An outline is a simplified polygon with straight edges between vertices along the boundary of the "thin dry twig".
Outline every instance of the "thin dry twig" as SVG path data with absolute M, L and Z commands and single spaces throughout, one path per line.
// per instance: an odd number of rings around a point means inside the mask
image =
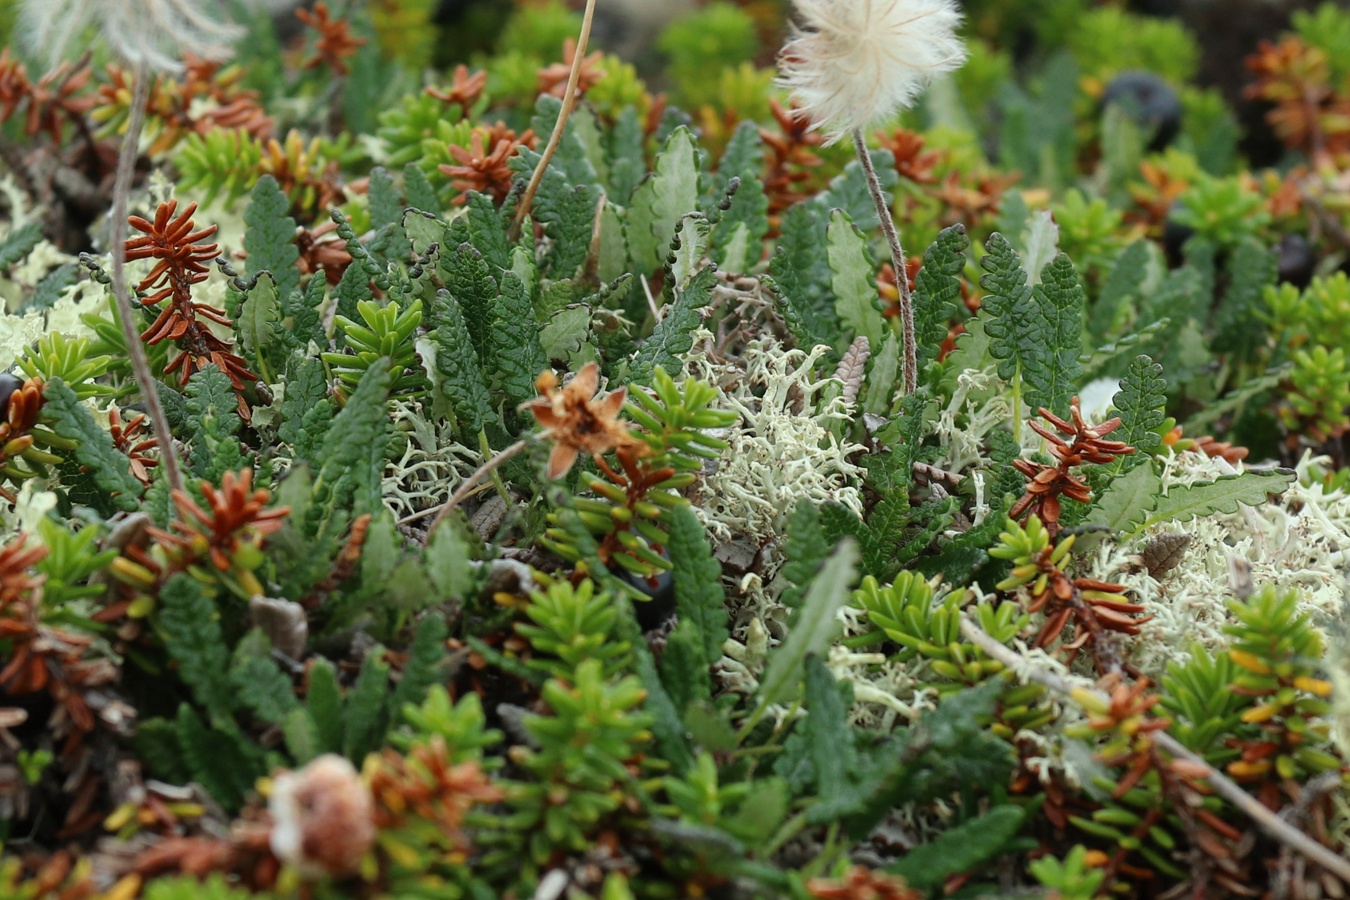
M 570 114 L 575 104 L 578 83 L 583 66 L 594 15 L 595 0 L 587 0 L 572 65 L 558 117 L 547 144 L 520 200 L 511 228 L 510 236 L 513 241 L 518 237 L 523 220 L 530 210 L 533 200 L 548 166 L 560 143 Z
M 441 507 L 424 510 L 400 520 L 398 524 L 406 524 L 434 513 L 435 517 L 426 531 L 428 540 L 439 524 L 446 518 L 483 478 L 491 474 L 497 468 L 524 450 L 529 443 L 522 439 L 507 447 L 486 462 L 477 470 L 464 480 L 447 501 Z
M 1343 880 L 1350 881 L 1350 862 L 1286 822 L 1229 779 L 1164 731 L 1158 730 L 1152 736 L 1158 746 L 1167 753 L 1205 771 L 1203 777 L 1220 797 L 1231 803 L 1251 818 L 1260 829 L 1273 839 L 1299 852 Z M 1057 674 L 1032 664 L 1027 659 L 991 637 L 964 613 L 960 623 L 962 634 L 992 658 L 1002 663 L 1017 673 L 1059 694 L 1070 697 L 1075 688 Z M 1094 690 L 1093 694 L 1105 702 L 1110 702 L 1106 695 Z
M 157 438 L 165 473 L 171 490 L 182 491 L 182 479 L 167 418 L 159 397 L 155 379 L 137 329 L 125 277 L 129 198 L 150 86 L 150 79 L 145 63 L 135 67 L 133 96 L 127 130 L 120 153 L 114 185 L 111 234 L 112 272 L 112 286 L 122 329 L 134 375 L 141 391 L 148 415 Z

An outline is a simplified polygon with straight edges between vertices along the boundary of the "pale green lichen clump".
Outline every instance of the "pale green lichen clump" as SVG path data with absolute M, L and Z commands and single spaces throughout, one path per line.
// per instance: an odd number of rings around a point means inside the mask
M 1128 647 L 1131 662 L 1155 680 L 1194 640 L 1212 651 L 1228 645 L 1222 629 L 1230 621 L 1226 603 L 1235 596 L 1230 561 L 1234 557 L 1248 568 L 1251 583 L 1258 589 L 1269 584 L 1281 591 L 1296 590 L 1315 623 L 1325 624 L 1341 616 L 1345 601 L 1347 549 L 1350 545 L 1350 497 L 1340 490 L 1328 492 L 1310 476 L 1310 468 L 1322 461 L 1306 455 L 1297 466 L 1298 478 L 1277 501 L 1257 508 L 1240 506 L 1235 513 L 1205 516 L 1183 523 L 1165 523 L 1148 530 L 1140 539 L 1126 544 L 1104 543 L 1090 562 L 1089 577 L 1122 582 L 1153 617 Z M 1241 471 L 1244 467 L 1194 452 L 1185 452 L 1164 457 L 1163 484 L 1167 487 L 1205 482 Z M 1155 579 L 1138 564 L 1137 554 L 1144 540 L 1161 533 L 1183 533 L 1192 538 L 1177 567 Z
M 821 394 L 837 380 L 814 371 L 829 348 L 820 345 L 809 352 L 785 347 L 770 337 L 748 341 L 738 361 L 719 361 L 711 353 L 712 335 L 705 331 L 695 333 L 694 349 L 685 357 L 689 374 L 719 386 L 724 394 L 722 406 L 740 413 L 740 422 L 718 435 L 730 445 L 703 477 L 694 500 L 696 510 L 720 539 L 742 536 L 759 543 L 782 533 L 788 514 L 799 499 L 840 503 L 861 517 L 863 509 L 859 486 L 863 470 L 848 459 L 865 448 L 834 435 L 830 425 L 852 419 L 852 406 L 841 395 L 826 400 Z

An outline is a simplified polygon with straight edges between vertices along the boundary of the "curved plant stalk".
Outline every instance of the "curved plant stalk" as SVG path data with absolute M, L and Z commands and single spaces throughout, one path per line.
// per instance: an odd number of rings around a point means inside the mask
M 902 334 L 902 376 L 905 395 L 913 393 L 917 386 L 917 360 L 916 356 L 914 314 L 911 293 L 908 282 L 906 260 L 898 232 L 867 148 L 866 140 L 860 128 L 852 131 L 853 142 L 884 234 L 887 240 L 896 277 Z
M 182 478 L 167 419 L 157 391 L 157 384 L 137 330 L 125 276 L 126 249 L 125 244 L 128 228 L 129 197 L 148 96 L 150 79 L 144 62 L 135 65 L 133 95 L 127 129 L 119 156 L 114 185 L 111 231 L 112 285 L 122 332 L 127 345 L 131 366 L 142 395 L 160 449 L 161 459 L 170 488 L 175 491 L 182 490 Z
M 595 0 L 587 0 L 572 65 L 558 117 L 548 142 L 519 202 L 509 235 L 513 242 L 518 236 L 523 220 L 528 213 L 545 172 L 562 138 L 566 124 L 576 101 L 576 90 L 583 64 L 593 20 Z
M 517 455 L 527 447 L 528 442 L 522 439 L 505 448 L 487 461 L 466 479 L 461 484 L 444 504 L 437 508 L 427 509 L 399 521 L 401 525 L 434 513 L 435 517 L 428 528 L 427 533 L 428 540 L 437 527 L 479 483 L 483 478 L 492 474 L 497 468 Z
M 1163 730 L 1152 733 L 1153 740 L 1167 753 L 1205 771 L 1204 777 L 1217 795 L 1231 803 L 1253 820 L 1258 827 L 1272 838 L 1303 855 L 1345 881 L 1350 881 L 1350 861 L 1319 843 L 1278 816 L 1237 784 L 1226 777 Z M 1055 673 L 1036 666 L 986 633 L 970 618 L 963 615 L 960 624 L 962 634 L 992 658 L 1002 663 L 1022 677 L 1040 684 L 1066 697 L 1079 690 Z M 1106 695 L 1094 690 L 1090 691 L 1104 702 L 1108 702 Z

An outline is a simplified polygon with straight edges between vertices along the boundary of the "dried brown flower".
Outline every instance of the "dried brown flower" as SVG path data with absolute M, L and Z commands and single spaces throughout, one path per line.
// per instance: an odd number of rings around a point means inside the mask
M 424 93 L 448 104 L 459 104 L 462 110 L 466 112 L 481 98 L 487 82 L 487 73 L 484 69 L 470 75 L 467 65 L 459 64 L 454 71 L 451 86 L 447 89 L 440 89 L 433 87 L 427 87 Z
M 451 145 L 448 149 L 459 165 L 440 164 L 439 170 L 452 179 L 452 185 L 461 192 L 452 202 L 461 204 L 470 190 L 490 195 L 496 204 L 501 204 L 510 192 L 514 176 L 507 160 L 517 152 L 519 144 L 513 137 L 501 137 L 493 140 L 485 130 L 476 129 L 472 134 L 470 148 Z M 492 148 L 491 152 L 485 151 L 485 140 Z M 532 138 L 532 133 L 526 133 Z
M 537 74 L 537 86 L 539 92 L 562 98 L 565 93 L 577 52 L 577 41 L 569 36 L 564 43 L 563 60 L 559 63 L 554 63 L 540 70 Z M 606 74 L 597 67 L 604 54 L 597 51 L 586 56 L 582 61 L 576 88 L 578 96 L 583 95 Z
M 344 19 L 332 20 L 326 3 L 321 1 L 314 4 L 312 11 L 303 8 L 296 10 L 295 16 L 318 33 L 318 40 L 312 56 L 303 63 L 303 67 L 313 69 L 325 64 L 337 75 L 344 76 L 350 72 L 346 62 L 366 43 L 366 38 L 355 38 L 350 34 L 348 22 Z
M 640 457 L 648 451 L 647 444 L 631 433 L 618 417 L 627 393 L 626 387 L 615 390 L 599 400 L 593 399 L 599 384 L 599 366 L 592 362 L 583 367 L 564 388 L 559 389 L 557 376 L 549 369 L 536 379 L 536 386 L 542 397 L 522 405 L 521 409 L 528 409 L 544 429 L 543 437 L 554 445 L 549 458 L 548 477 L 555 480 L 569 471 L 580 453 L 586 453 L 598 460 L 603 453 L 623 448 Z

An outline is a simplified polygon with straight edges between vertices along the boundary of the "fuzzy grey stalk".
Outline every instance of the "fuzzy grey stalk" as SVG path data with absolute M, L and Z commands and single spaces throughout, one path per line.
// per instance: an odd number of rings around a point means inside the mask
M 954 0 L 793 0 L 799 20 L 792 37 L 780 54 L 780 84 L 792 91 L 800 115 L 825 134 L 827 145 L 851 135 L 891 254 L 898 287 L 903 353 L 902 375 L 905 393 L 912 393 L 917 385 L 914 315 L 901 239 L 867 151 L 864 128 L 887 120 L 914 102 L 933 76 L 958 68 L 965 61 L 965 49 L 955 32 L 962 18 Z
M 902 381 L 905 394 L 913 393 L 917 387 L 917 363 L 916 340 L 912 295 L 909 285 L 906 258 L 887 200 L 871 160 L 863 131 L 859 128 L 852 132 L 856 152 L 889 249 L 896 278 L 902 345 Z
M 150 77 L 145 62 L 135 65 L 132 103 L 128 125 L 120 153 L 114 183 L 111 230 L 112 284 L 121 330 L 126 341 L 131 365 L 156 436 L 167 482 L 172 491 L 182 491 L 182 478 L 168 421 L 159 397 L 157 384 L 137 328 L 125 276 L 126 248 L 129 199 L 146 105 L 148 101 Z

